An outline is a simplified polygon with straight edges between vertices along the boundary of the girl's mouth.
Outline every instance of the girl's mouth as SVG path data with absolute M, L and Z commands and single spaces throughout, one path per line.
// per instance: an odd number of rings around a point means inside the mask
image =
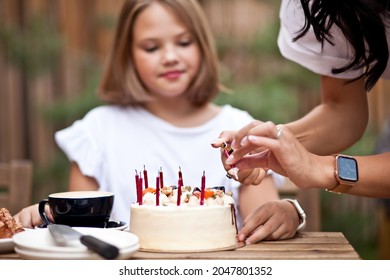
M 168 71 L 170 72 L 166 72 L 162 74 L 162 78 L 163 77 L 170 80 L 178 79 L 182 74 L 184 72 L 180 71 Z

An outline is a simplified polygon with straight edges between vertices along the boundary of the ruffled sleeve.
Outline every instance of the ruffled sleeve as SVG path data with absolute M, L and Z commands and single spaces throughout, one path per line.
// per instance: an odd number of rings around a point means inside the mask
M 93 119 L 85 117 L 85 119 L 74 122 L 71 126 L 55 133 L 55 140 L 57 144 L 67 156 L 70 161 L 77 163 L 83 175 L 94 177 L 98 182 L 101 187 L 105 179 L 104 172 L 104 162 L 103 158 L 104 156 L 101 144 L 97 141 L 101 138 L 97 129 L 93 124 Z

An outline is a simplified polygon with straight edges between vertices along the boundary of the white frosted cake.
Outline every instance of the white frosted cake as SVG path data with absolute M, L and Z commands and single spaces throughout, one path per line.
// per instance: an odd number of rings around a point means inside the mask
M 151 189 L 148 191 L 144 192 L 142 205 L 135 203 L 131 205 L 130 216 L 130 231 L 139 237 L 141 250 L 150 251 L 185 252 L 222 250 L 227 249 L 232 249 L 236 247 L 236 237 L 237 231 L 233 198 L 220 190 L 207 189 L 202 205 L 199 191 L 191 191 L 188 187 L 182 188 L 183 192 L 181 196 L 180 205 L 177 202 L 177 189 L 173 189 L 169 187 L 164 187 L 159 198 L 160 203 L 157 207 L 156 202 L 156 197 L 155 190 Z

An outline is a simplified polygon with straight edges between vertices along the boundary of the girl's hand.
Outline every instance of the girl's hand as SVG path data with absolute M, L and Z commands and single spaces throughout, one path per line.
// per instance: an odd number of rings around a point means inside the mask
M 14 217 L 16 221 L 21 223 L 24 228 L 33 228 L 42 224 L 43 224 L 43 222 L 39 214 L 38 208 L 38 204 L 34 204 L 23 209 L 15 215 L 14 216 Z M 46 211 L 47 214 L 50 220 L 52 217 L 50 213 L 49 212 L 51 211 Z
M 299 216 L 294 206 L 290 202 L 282 200 L 277 200 L 275 201 L 267 202 L 256 209 L 245 218 L 243 228 L 238 233 L 238 237 L 239 241 L 243 241 L 249 244 L 253 244 L 263 240 L 278 240 L 291 238 L 295 236 L 297 228 L 299 224 Z

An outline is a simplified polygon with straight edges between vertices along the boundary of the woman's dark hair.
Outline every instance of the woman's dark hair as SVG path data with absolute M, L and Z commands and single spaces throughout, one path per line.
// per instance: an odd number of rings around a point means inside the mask
M 386 36 L 386 25 L 389 21 L 389 13 L 390 0 L 300 0 L 305 14 L 305 23 L 298 35 L 293 40 L 297 40 L 305 35 L 312 25 L 317 40 L 323 44 L 325 40 L 333 45 L 332 36 L 330 31 L 333 24 L 337 25 L 354 49 L 354 57 L 349 63 L 342 67 L 332 69 L 332 73 L 337 74 L 353 69 L 364 68 L 363 74 L 353 80 L 364 77 L 366 90 L 370 90 L 381 76 L 387 65 L 389 54 L 388 46 Z

